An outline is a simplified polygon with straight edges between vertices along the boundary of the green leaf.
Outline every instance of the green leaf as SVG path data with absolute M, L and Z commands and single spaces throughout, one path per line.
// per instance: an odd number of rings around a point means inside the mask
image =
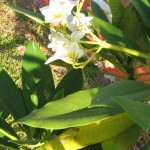
M 127 129 L 123 132 L 116 136 L 108 140 L 104 141 L 101 143 L 103 148 L 103 150 L 126 150 L 130 149 L 130 147 L 134 144 L 135 144 L 136 141 L 140 135 L 141 131 L 141 128 L 136 125 L 135 125 L 131 126 L 131 127 Z
M 93 27 L 98 33 L 102 34 L 107 41 L 112 44 L 118 45 L 124 47 L 133 48 L 131 49 L 141 50 L 139 46 L 126 34 L 117 28 L 110 24 L 104 21 L 99 18 L 93 16 L 93 21 L 92 19 L 91 23 Z
M 5 117 L 7 117 L 10 113 L 12 114 L 14 118 L 18 119 L 26 115 L 26 111 L 24 105 L 23 99 L 19 90 L 9 75 L 0 67 L 0 101 L 1 107 L 0 105 L 2 112 L 3 110 L 4 116 Z
M 8 106 L 5 102 L 5 101 L 0 98 L 0 109 L 1 115 L 3 118 L 7 118 L 11 112 L 10 108 Z
M 149 15 L 150 13 L 150 4 L 149 0 L 133 0 L 131 1 L 133 5 L 137 10 L 141 16 L 147 26 L 149 27 L 150 23 Z
M 92 0 L 91 1 L 91 6 L 93 14 L 97 17 L 98 17 L 107 22 L 109 22 L 104 12 L 100 6 L 95 2 Z
M 123 97 L 119 96 L 121 97 L 112 97 L 112 99 L 124 109 L 128 114 L 131 119 L 143 129 L 147 131 L 148 132 L 150 132 L 150 105 L 143 103 L 144 102 L 135 101 L 131 99 L 125 98 L 127 97 Z M 149 95 L 150 97 L 150 94 Z M 137 98 L 138 100 L 138 97 Z
M 86 108 L 68 113 L 60 115 L 54 116 L 47 116 L 47 115 L 43 117 L 40 116 L 36 118 L 34 116 L 35 114 L 30 116 L 30 119 L 29 116 L 25 117 L 18 122 L 21 123 L 34 127 L 42 128 L 47 129 L 52 129 L 52 130 L 69 128 L 70 127 L 74 127 L 87 125 L 93 123 L 97 121 L 100 121 L 112 116 L 121 111 L 117 109 L 115 109 L 104 107 L 100 108 Z
M 141 149 L 143 150 L 150 150 L 150 143 L 148 143 L 148 144 L 144 146 L 145 147 Z
M 98 112 L 102 112 L 105 114 L 102 116 L 107 116 L 107 113 L 109 113 L 109 110 L 102 108 L 102 110 L 95 109 L 95 110 L 88 109 L 88 107 L 90 104 L 93 97 L 99 89 L 100 88 L 94 88 L 96 89 L 85 90 L 77 92 L 73 94 L 67 96 L 59 100 L 50 102 L 51 103 L 46 104 L 43 108 L 33 111 L 32 113 L 25 117 L 20 120 L 16 121 L 18 122 L 29 125 L 30 126 L 44 128 L 52 129 L 65 128 L 76 125 L 86 124 L 88 121 L 86 117 L 89 115 L 92 123 L 94 119 L 91 117 L 95 115 L 95 117 L 100 118 L 100 117 L 98 114 Z M 79 120 L 79 119 L 83 120 L 81 123 Z M 90 114 L 86 114 L 87 113 L 88 113 Z M 74 116 L 74 120 L 73 118 Z
M 30 42 L 27 47 L 25 52 L 23 60 L 22 75 L 23 92 L 27 108 L 30 113 L 33 109 L 33 108 L 37 108 L 41 107 L 45 104 L 53 97 L 55 88 L 52 74 L 51 70 L 49 66 L 44 64 L 46 62 L 46 58 L 41 50 L 37 44 L 33 42 Z
M 63 89 L 59 91 L 58 91 L 52 99 L 52 101 L 54 101 L 60 99 L 64 97 L 64 89 Z
M 66 74 L 62 80 L 61 80 L 56 89 L 56 93 L 57 92 L 63 89 L 64 91 L 64 96 L 66 96 L 73 93 L 78 91 L 82 89 L 83 82 L 82 71 L 81 69 L 73 69 L 68 73 Z
M 139 39 L 140 33 L 140 24 L 139 19 L 136 13 L 135 9 L 133 9 L 133 6 L 129 6 L 131 7 L 126 8 L 123 14 L 121 22 L 119 25 L 119 28 L 125 33 L 132 38 L 135 42 Z M 136 31 L 135 29 L 136 27 Z
M 143 39 L 144 43 L 145 41 L 146 47 L 147 52 L 150 52 L 150 48 L 149 50 L 150 44 L 150 32 L 149 28 L 145 25 L 141 24 L 140 29 L 141 35 Z
M 67 149 L 72 150 L 79 149 L 85 147 L 89 146 L 87 145 L 92 145 L 109 139 L 119 134 L 133 125 L 133 123 L 129 118 L 126 113 L 122 113 L 116 115 L 97 122 L 96 123 L 85 126 L 77 127 L 66 130 L 62 133 L 49 141 L 39 148 L 38 150 L 42 150 L 42 148 L 47 148 L 48 150 L 59 149 L 57 150 L 63 149 Z
M 19 149 L 17 145 L 10 142 L 8 138 L 6 137 L 2 137 L 4 138 L 0 138 L 0 146 L 3 148 L 11 150 L 18 150 Z
M 92 101 L 92 106 L 104 106 L 112 107 L 112 106 L 116 107 L 116 105 L 112 99 L 111 98 L 111 97 L 118 96 L 123 96 L 127 98 L 130 98 L 137 101 L 143 101 L 150 96 L 150 85 L 141 82 L 130 80 L 122 80 L 124 81 L 119 81 L 115 83 L 109 85 L 101 89 L 94 97 Z M 118 108 L 118 105 L 117 106 Z
M 19 146 L 27 146 L 28 144 L 28 147 L 37 147 L 35 146 L 39 144 L 40 146 L 41 140 L 13 140 L 11 141 L 10 142 L 15 144 Z
M 123 16 L 124 11 L 125 9 L 122 4 L 121 1 L 122 0 L 108 0 L 108 1 L 112 14 L 113 18 L 112 16 L 112 23 L 114 26 L 118 26 L 118 25 L 120 22 Z
M 32 12 L 28 10 L 17 6 L 13 6 L 9 4 L 5 4 L 1 2 L 0 3 L 0 4 L 4 5 L 13 10 L 14 11 L 15 11 L 26 16 L 39 23 L 43 25 L 45 25 L 44 18 L 41 14 L 34 12 Z
M 17 139 L 17 135 L 13 129 L 11 127 L 4 119 L 0 117 L 0 133 L 1 133 L 9 138 L 13 140 L 16 140 Z

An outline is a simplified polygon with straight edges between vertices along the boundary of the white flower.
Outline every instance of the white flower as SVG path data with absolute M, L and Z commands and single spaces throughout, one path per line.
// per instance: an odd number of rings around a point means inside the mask
M 53 51 L 57 51 L 58 47 L 59 45 L 60 47 L 64 45 L 64 42 L 68 42 L 68 39 L 66 39 L 63 33 L 52 31 L 54 30 L 51 30 L 51 34 L 49 35 L 49 39 L 51 42 L 48 46 L 49 49 L 50 47 Z
M 47 6 L 40 8 L 41 13 L 45 16 L 45 20 L 46 22 L 51 24 L 53 26 L 59 26 L 60 24 L 63 25 L 67 24 L 67 16 L 70 15 L 71 15 L 71 11 L 74 6 L 75 6 L 77 2 L 76 1 L 60 0 L 51 0 L 49 6 Z
M 85 35 L 85 34 L 78 31 L 74 31 L 76 32 L 72 32 L 70 38 L 71 36 L 71 40 L 74 41 L 78 41 L 84 37 Z
M 112 15 L 109 5 L 103 0 L 92 0 L 95 2 L 99 5 L 104 12 L 108 19 L 111 24 L 112 21 Z
M 49 48 L 53 48 L 51 49 L 56 53 L 48 59 L 45 64 L 51 63 L 51 62 L 59 59 L 62 60 L 67 63 L 72 64 L 78 59 L 82 57 L 84 54 L 84 52 L 80 47 L 76 41 L 80 40 L 84 35 L 85 34 L 81 34 L 78 32 L 73 32 L 71 35 L 69 40 L 66 38 L 65 37 L 62 33 L 58 33 L 53 31 L 50 37 L 51 41 L 52 40 L 50 44 L 48 46 Z
M 73 32 L 77 31 L 81 31 L 80 32 L 85 34 L 88 33 L 88 32 L 82 24 L 82 23 L 86 25 L 89 29 L 91 28 L 91 24 L 90 21 L 94 18 L 92 17 L 87 17 L 82 13 L 77 13 L 76 11 L 75 16 L 70 15 L 68 18 L 68 24 L 67 28 L 71 31 Z

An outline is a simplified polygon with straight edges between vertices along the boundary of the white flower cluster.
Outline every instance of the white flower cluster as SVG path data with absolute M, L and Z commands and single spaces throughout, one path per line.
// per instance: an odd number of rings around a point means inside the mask
M 51 42 L 48 46 L 49 48 L 53 48 L 51 49 L 56 53 L 46 61 L 46 65 L 47 64 L 58 59 L 62 60 L 67 63 L 72 64 L 78 59 L 82 57 L 84 54 L 83 50 L 80 47 L 77 42 L 73 42 L 76 41 L 77 41 L 81 39 L 81 38 L 85 35 L 81 33 L 77 31 L 77 32 L 70 33 L 72 34 L 70 35 L 69 39 L 66 38 L 63 33 L 58 32 L 54 31 L 51 30 L 51 35 L 50 33 L 49 38 Z
M 48 47 L 51 48 L 54 53 L 54 55 L 49 58 L 46 62 L 46 64 L 50 63 L 58 59 L 62 60 L 67 63 L 72 64 L 74 64 L 80 58 L 84 56 L 84 51 L 78 42 L 90 31 L 92 31 L 90 21 L 94 18 L 90 17 L 86 17 L 83 13 L 79 12 L 72 12 L 73 7 L 77 5 L 77 0 L 50 0 L 50 2 L 49 6 L 46 6 L 42 8 L 40 8 L 41 13 L 45 16 L 45 21 L 50 24 L 50 26 L 54 29 L 52 30 L 51 28 L 51 33 L 49 36 L 49 40 L 51 41 Z M 67 34 L 66 29 L 70 30 Z M 62 30 L 65 29 L 65 31 Z M 99 4 L 97 1 L 96 2 Z

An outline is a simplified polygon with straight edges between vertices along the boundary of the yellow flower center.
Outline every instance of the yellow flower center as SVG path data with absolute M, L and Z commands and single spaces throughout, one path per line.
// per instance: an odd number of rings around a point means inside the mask
M 54 15 L 54 19 L 61 18 L 62 17 L 62 13 L 59 13 Z
M 74 59 L 75 57 L 75 53 L 73 52 L 69 52 L 67 55 L 69 58 Z

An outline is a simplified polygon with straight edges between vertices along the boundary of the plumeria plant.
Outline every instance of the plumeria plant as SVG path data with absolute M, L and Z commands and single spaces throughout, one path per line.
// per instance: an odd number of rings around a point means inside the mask
M 2 68 L 0 68 L 0 109 L 1 113 L 0 120 L 0 145 L 12 149 L 19 149 L 60 150 L 72 150 L 85 148 L 109 150 L 127 150 L 136 142 L 142 131 L 150 132 L 150 106 L 148 105 L 150 96 L 150 89 L 149 80 L 150 68 L 149 64 L 150 56 L 150 30 L 149 23 L 150 5 L 148 0 L 110 0 L 106 1 L 102 0 L 50 0 L 49 5 L 39 9 L 41 13 L 34 12 L 18 7 L 2 3 L 17 12 L 22 13 L 50 30 L 48 48 L 52 49 L 53 55 L 47 59 L 39 47 L 35 42 L 30 42 L 27 47 L 23 58 L 22 75 L 22 88 L 18 88 L 12 80 Z M 82 89 L 83 83 L 82 70 L 104 74 L 104 78 L 109 78 L 113 83 L 106 86 L 102 85 L 91 89 Z M 71 71 L 67 73 L 61 81 L 55 86 L 51 68 L 48 64 L 52 64 L 70 67 Z M 149 149 L 149 143 L 143 148 Z M 142 74 L 139 71 L 142 67 L 144 70 Z M 143 82 L 135 80 L 141 80 L 145 77 Z M 13 121 L 9 123 L 10 117 Z

